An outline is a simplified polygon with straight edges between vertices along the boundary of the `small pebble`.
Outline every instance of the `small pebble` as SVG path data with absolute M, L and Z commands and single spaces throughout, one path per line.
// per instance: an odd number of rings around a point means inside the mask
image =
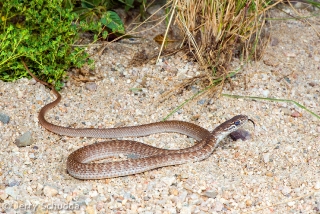
M 150 177 L 150 179 L 155 179 L 155 175 L 153 174 L 151 174 Z
M 132 212 L 135 212 L 136 213 L 138 208 L 138 204 L 134 203 L 132 203 L 130 208 Z
M 29 156 L 29 158 L 34 159 L 35 159 L 35 157 L 34 153 L 30 153 Z
M 182 173 L 181 174 L 181 179 L 185 179 L 189 178 L 189 174 L 184 172 Z M 320 131 L 320 128 L 319 129 Z
M 3 202 L 6 198 L 7 200 L 8 195 L 5 191 L 1 190 L 0 191 L 0 198 Z
M 249 199 L 247 200 L 246 201 L 246 205 L 247 207 L 252 205 L 252 201 Z
M 202 99 L 198 101 L 198 104 L 201 105 L 205 104 L 206 100 L 207 99 Z
M 240 152 L 235 152 L 234 157 L 237 158 L 240 156 Z
M 171 186 L 175 180 L 177 178 L 173 177 L 163 177 L 161 180 L 169 186 Z
M 97 89 L 97 84 L 94 82 L 87 82 L 85 86 L 86 89 L 90 91 L 96 91 Z
M 5 188 L 5 193 L 10 196 L 14 198 L 15 200 L 16 198 L 19 194 L 19 192 L 16 186 L 14 187 L 9 187 Z
M 291 83 L 291 81 L 289 77 L 284 77 L 284 80 L 288 82 L 289 83 Z
M 291 57 L 292 58 L 296 57 L 296 54 L 292 52 L 285 52 L 285 54 L 287 57 Z
M 18 180 L 14 179 L 10 179 L 8 185 L 9 187 L 18 186 L 20 183 Z
M 273 176 L 273 173 L 271 171 L 267 171 L 266 174 L 266 176 L 271 177 Z
M 144 196 L 143 199 L 145 201 L 149 201 L 150 199 L 150 197 L 148 196 Z
M 214 204 L 214 206 L 215 204 L 214 209 L 216 212 L 221 212 L 223 208 L 224 208 L 223 203 L 222 203 L 218 201 Z
M 8 124 L 10 120 L 10 117 L 7 115 L 3 113 L 0 113 L 0 121 L 4 124 Z
M 36 189 L 40 191 L 45 187 L 41 184 L 39 183 L 38 183 Z
M 15 140 L 15 144 L 19 147 L 23 147 L 31 145 L 33 142 L 32 135 L 30 131 L 25 132 L 22 136 L 21 136 L 17 139 Z
M 56 196 L 58 194 L 58 190 L 50 186 L 46 186 L 43 188 L 43 192 L 45 196 L 50 197 Z
M 312 87 L 316 86 L 317 84 L 314 82 L 309 82 L 308 85 Z
M 268 97 L 270 92 L 269 90 L 264 90 L 263 89 L 262 94 L 264 97 Z
M 17 90 L 18 95 L 17 96 L 18 98 L 22 98 L 24 94 L 22 93 L 24 92 L 18 91 Z
M 208 197 L 209 198 L 216 198 L 216 197 L 218 194 L 218 192 L 213 190 L 209 191 L 205 191 L 204 195 Z
M 104 187 L 100 185 L 96 187 L 98 188 L 97 189 L 98 193 L 102 194 L 104 191 Z
M 287 108 L 283 108 L 281 109 L 284 115 L 291 115 L 291 110 Z
M 270 159 L 270 154 L 268 153 L 264 153 L 263 155 L 263 159 L 264 163 L 268 163 Z
M 181 208 L 180 213 L 183 214 L 191 214 L 192 212 L 191 207 L 189 206 L 185 206 Z
M 91 198 L 98 196 L 98 192 L 96 191 L 91 191 L 90 190 L 89 195 Z
M 135 199 L 135 197 L 129 192 L 125 192 L 123 195 L 124 198 L 127 199 Z
M 271 46 L 277 46 L 279 43 L 279 39 L 276 37 L 272 37 L 271 40 L 271 44 L 270 42 Z
M 104 205 L 103 202 L 98 202 L 96 206 L 97 211 L 101 211 L 102 210 Z
M 292 191 L 290 187 L 286 186 L 285 185 L 281 191 L 283 195 L 287 195 Z
M 36 80 L 32 78 L 32 79 L 29 80 L 29 84 L 34 85 L 38 82 Z
M 293 206 L 295 205 L 295 201 L 290 201 L 289 203 L 288 201 L 288 206 L 292 207 Z
M 299 112 L 295 111 L 290 115 L 293 117 L 300 117 L 303 115 Z
M 170 188 L 169 190 L 170 194 L 175 195 L 173 196 L 177 196 L 179 193 L 179 192 L 176 188 Z
M 92 206 L 87 206 L 86 208 L 86 212 L 89 214 L 96 214 L 97 212 L 97 210 Z
M 317 181 L 314 187 L 314 189 L 319 190 L 320 188 L 320 181 Z

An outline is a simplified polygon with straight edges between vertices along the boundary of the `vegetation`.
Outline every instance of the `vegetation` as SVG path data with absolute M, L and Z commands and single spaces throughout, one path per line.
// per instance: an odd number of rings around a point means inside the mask
M 48 82 L 55 84 L 58 89 L 61 85 L 60 80 L 66 75 L 65 71 L 70 67 L 75 66 L 80 67 L 86 62 L 87 54 L 80 48 L 72 48 L 71 46 L 76 40 L 78 36 L 77 26 L 71 22 L 77 18 L 76 14 L 67 9 L 61 8 L 61 1 L 57 0 L 49 1 L 35 0 L 30 2 L 8 1 L 1 2 L 1 21 L 0 28 L 1 32 L 0 37 L 1 46 L 0 63 L 0 79 L 7 81 L 12 81 L 27 74 L 21 62 L 22 56 L 31 70 Z
M 140 9 L 142 12 L 147 0 L 117 0 L 119 1 L 111 0 L 64 0 L 63 4 L 66 8 L 70 9 L 79 16 L 80 23 L 82 31 L 91 31 L 95 33 L 95 40 L 98 39 L 98 36 L 102 35 L 103 40 L 109 37 L 114 38 L 125 34 L 124 26 L 122 21 L 116 12 L 111 10 L 118 7 L 123 7 L 127 11 L 133 8 L 135 4 L 140 5 Z
M 269 6 L 269 0 L 256 0 L 252 1 L 240 0 L 224 0 L 220 1 L 206 0 L 194 0 L 186 1 L 178 0 L 177 7 L 179 8 L 177 16 L 177 20 L 181 28 L 185 33 L 188 38 L 188 44 L 194 49 L 194 54 L 201 65 L 208 69 L 206 76 L 212 84 L 212 79 L 217 78 L 221 75 L 225 76 L 229 63 L 235 54 L 244 58 L 254 58 L 257 54 L 257 44 L 259 44 L 261 31 L 264 21 L 264 13 Z
M 110 34 L 116 37 L 125 35 L 124 25 L 120 18 L 112 9 L 121 5 L 126 11 L 138 5 L 143 12 L 146 7 L 146 0 L 54 0 L 50 1 L 38 0 L 16 0 L 10 1 L 0 0 L 0 80 L 11 81 L 28 75 L 21 63 L 22 57 L 30 69 L 43 80 L 53 84 L 58 88 L 62 85 L 62 80 L 67 76 L 66 71 L 72 67 L 80 67 L 87 63 L 92 63 L 84 49 L 73 45 L 78 41 L 81 32 L 90 31 L 94 33 L 94 40 L 110 38 Z M 231 74 L 228 70 L 229 63 L 234 55 L 247 59 L 259 57 L 259 47 L 264 44 L 261 39 L 262 29 L 264 22 L 264 14 L 267 9 L 282 1 L 256 0 L 251 1 L 241 0 L 224 0 L 220 1 L 208 0 L 169 0 L 166 5 L 170 5 L 167 15 L 168 27 L 174 17 L 184 33 L 186 43 L 199 62 L 207 71 L 203 76 L 212 84 L 218 84 Z M 214 79 L 220 79 L 217 83 Z M 272 6 L 270 2 L 275 2 Z
M 85 1 L 59 0 L 46 1 L 40 0 L 16 0 L 12 1 L 0 0 L 0 80 L 8 81 L 12 81 L 28 75 L 21 62 L 22 58 L 34 73 L 43 80 L 55 85 L 58 90 L 62 86 L 62 79 L 66 77 L 66 71 L 72 67 L 80 67 L 87 63 L 93 63 L 88 58 L 88 54 L 81 48 L 72 46 L 78 40 L 80 32 L 89 30 L 95 32 L 95 41 L 101 37 L 106 38 L 110 33 L 119 34 L 124 34 L 124 29 L 123 24 L 118 15 L 114 11 L 109 11 L 110 6 L 102 10 L 103 7 L 113 1 L 109 0 L 89 0 Z M 133 7 L 134 1 L 130 0 L 120 1 L 118 3 L 124 2 L 126 9 Z M 139 0 L 140 3 L 144 3 L 144 0 Z

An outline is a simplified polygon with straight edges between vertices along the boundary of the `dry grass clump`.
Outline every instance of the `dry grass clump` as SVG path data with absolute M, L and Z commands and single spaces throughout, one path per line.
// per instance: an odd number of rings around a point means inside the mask
M 190 47 L 190 49 L 200 64 L 208 71 L 206 76 L 212 84 L 212 80 L 223 76 L 227 76 L 228 66 L 233 56 L 238 56 L 244 59 L 255 58 L 259 56 L 258 49 L 261 44 L 261 36 L 262 28 L 264 23 L 265 11 L 281 1 L 276 2 L 271 5 L 269 0 L 253 0 L 251 1 L 243 0 L 174 0 L 172 4 L 177 6 L 176 21 L 181 28 L 185 33 L 185 40 Z

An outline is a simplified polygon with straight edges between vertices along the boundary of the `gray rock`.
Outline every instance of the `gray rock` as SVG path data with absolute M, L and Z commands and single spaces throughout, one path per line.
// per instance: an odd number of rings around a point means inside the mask
M 10 120 L 10 117 L 7 115 L 3 113 L 0 113 L 0 121 L 5 124 L 8 124 Z
M 86 82 L 85 88 L 90 91 L 94 91 L 97 90 L 97 84 L 94 82 L 88 82 L 87 84 Z
M 217 198 L 215 197 L 219 194 L 217 193 L 219 192 L 215 191 L 210 190 L 212 191 L 207 191 L 203 194 L 207 197 L 210 198 Z
M 148 196 L 144 196 L 143 199 L 145 201 L 149 201 L 150 199 L 150 197 Z
M 206 100 L 207 99 L 202 99 L 198 101 L 198 104 L 201 105 L 205 104 Z
M 277 37 L 273 37 L 272 39 L 271 37 L 271 46 L 277 46 L 279 43 L 279 39 Z
M 25 132 L 22 136 L 20 136 L 17 140 L 16 138 L 15 144 L 19 147 L 23 147 L 31 145 L 33 142 L 32 135 L 30 131 Z
M 124 192 L 123 195 L 124 198 L 127 199 L 131 199 L 135 200 L 135 197 L 129 192 Z
M 8 183 L 8 185 L 9 187 L 18 186 L 20 183 L 21 182 L 13 179 L 12 180 L 10 179 Z

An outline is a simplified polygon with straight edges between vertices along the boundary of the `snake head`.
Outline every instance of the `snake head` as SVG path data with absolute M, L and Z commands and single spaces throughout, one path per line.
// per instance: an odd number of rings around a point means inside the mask
M 213 130 L 212 134 L 216 135 L 218 141 L 222 140 L 225 137 L 231 133 L 237 130 L 249 121 L 250 121 L 254 122 L 247 117 L 249 116 L 243 115 L 237 115 L 221 124 Z

